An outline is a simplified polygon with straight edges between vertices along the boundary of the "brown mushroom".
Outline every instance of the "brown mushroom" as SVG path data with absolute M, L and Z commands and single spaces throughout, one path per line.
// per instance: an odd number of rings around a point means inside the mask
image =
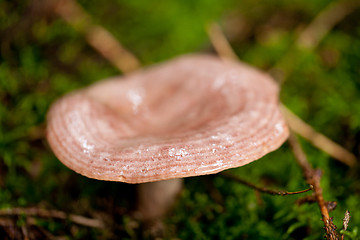
M 102 81 L 84 89 L 68 94 L 53 104 L 48 114 L 47 139 L 56 156 L 67 166 L 77 172 L 88 177 L 103 180 L 131 183 L 143 183 L 216 173 L 226 169 L 242 166 L 251 162 L 278 148 L 288 136 L 288 129 L 278 107 L 278 87 L 270 77 L 244 64 L 221 60 L 213 56 L 205 55 L 187 55 L 134 73 L 124 77 L 117 77 Z

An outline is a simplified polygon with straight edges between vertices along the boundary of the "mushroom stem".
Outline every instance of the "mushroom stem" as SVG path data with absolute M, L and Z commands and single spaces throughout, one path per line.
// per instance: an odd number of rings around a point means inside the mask
M 176 199 L 182 188 L 183 184 L 183 178 L 176 178 L 178 179 L 173 179 L 154 182 L 144 183 L 137 185 L 137 208 L 135 213 L 135 217 L 142 222 L 144 228 L 144 232 L 145 236 L 150 236 L 154 238 L 163 237 L 164 231 L 163 218 L 169 211 L 172 207 Z
M 158 221 L 162 219 L 163 217 L 173 205 L 177 196 L 180 192 L 183 185 L 183 181 L 182 177 L 177 179 L 173 179 L 162 181 L 138 184 L 137 189 L 137 202 L 138 200 L 137 210 L 138 218 L 145 222 L 149 223 Z

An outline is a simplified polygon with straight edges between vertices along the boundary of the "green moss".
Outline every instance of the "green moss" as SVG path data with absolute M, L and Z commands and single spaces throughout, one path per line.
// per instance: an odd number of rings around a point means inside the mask
M 254 1 L 162 0 L 153 1 L 127 0 L 108 1 L 80 0 L 81 4 L 97 23 L 109 29 L 122 44 L 136 55 L 146 66 L 184 53 L 209 52 L 211 45 L 206 33 L 206 25 L 212 21 L 220 22 L 240 59 L 267 71 L 275 65 L 286 73 L 286 82 L 282 85 L 281 96 L 282 102 L 318 130 L 358 155 L 360 143 L 360 31 L 359 12 L 355 11 L 332 29 L 314 50 L 299 49 L 294 44 L 300 31 L 328 5 L 331 1 L 272 1 L 258 0 Z M 133 194 L 132 186 L 91 180 L 76 174 L 62 165 L 51 152 L 44 138 L 44 125 L 48 108 L 55 99 L 66 93 L 120 73 L 86 43 L 84 36 L 53 14 L 41 10 L 38 1 L 0 1 L 0 208 L 42 206 L 85 215 L 96 213 L 105 214 L 111 221 L 119 223 L 111 232 L 72 225 L 69 221 L 39 220 L 35 223 L 55 235 L 66 236 L 72 239 L 112 239 L 116 236 L 126 239 L 141 238 L 140 229 L 129 213 L 133 201 L 119 194 L 120 190 Z M 315 204 L 296 205 L 296 200 L 306 195 L 281 197 L 255 194 L 253 190 L 219 176 L 211 176 L 185 179 L 185 188 L 172 212 L 166 220 L 168 238 L 193 239 L 321 239 L 324 234 L 320 212 Z M 323 170 L 322 186 L 326 200 L 337 202 L 338 208 L 331 213 L 336 224 L 340 229 L 345 209 L 351 210 L 349 233 L 356 240 L 356 230 L 360 225 L 358 206 L 360 199 L 360 183 L 358 169 L 348 168 L 302 140 L 304 148 L 312 165 Z M 278 150 L 251 164 L 230 171 L 256 184 L 273 188 L 294 191 L 308 187 L 299 168 L 286 144 Z M 210 194 L 214 189 L 222 198 L 217 200 Z M 19 228 L 24 225 L 24 215 L 17 220 Z

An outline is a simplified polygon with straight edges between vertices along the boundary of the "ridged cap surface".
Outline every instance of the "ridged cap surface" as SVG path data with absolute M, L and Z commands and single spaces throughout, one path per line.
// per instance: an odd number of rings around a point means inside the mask
M 84 89 L 73 92 L 57 100 L 49 110 L 47 122 L 47 139 L 56 156 L 67 166 L 77 172 L 88 177 L 102 180 L 139 183 L 217 173 L 225 169 L 237 167 L 247 164 L 278 148 L 288 138 L 288 129 L 280 112 L 278 104 L 278 87 L 269 76 L 244 64 L 221 60 L 210 55 L 186 55 L 123 77 L 117 77 L 99 82 Z

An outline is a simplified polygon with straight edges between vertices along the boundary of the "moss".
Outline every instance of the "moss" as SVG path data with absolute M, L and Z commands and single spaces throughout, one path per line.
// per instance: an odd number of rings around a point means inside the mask
M 281 100 L 291 109 L 318 130 L 358 155 L 360 151 L 360 77 L 360 23 L 354 12 L 331 30 L 313 51 L 299 49 L 293 46 L 299 31 L 322 11 L 330 1 L 261 1 L 184 1 L 180 0 L 164 1 L 118 1 L 79 1 L 97 23 L 106 27 L 130 50 L 136 54 L 145 65 L 164 60 L 183 53 L 210 51 L 211 45 L 206 34 L 205 25 L 214 20 L 221 23 L 240 58 L 266 71 L 276 64 L 288 74 L 281 92 Z M 41 9 L 39 1 L 9 1 L 1 0 L 0 8 L 0 208 L 42 206 L 85 215 L 100 213 L 121 224 L 113 228 L 111 233 L 79 226 L 73 227 L 68 221 L 38 220 L 35 225 L 55 235 L 63 235 L 76 239 L 111 239 L 116 238 L 132 239 L 140 237 L 139 228 L 128 213 L 133 201 L 119 194 L 119 190 L 133 192 L 131 186 L 90 180 L 74 173 L 59 163 L 50 150 L 43 136 L 46 113 L 51 103 L 57 98 L 70 91 L 90 84 L 100 79 L 119 74 L 117 70 L 87 44 L 85 38 L 52 13 Z M 261 195 L 257 197 L 253 190 L 218 176 L 187 178 L 184 191 L 172 213 L 166 220 L 168 238 L 177 237 L 183 239 L 320 239 L 324 233 L 317 205 L 295 205 L 296 200 L 302 196 L 281 197 Z M 314 166 L 322 169 L 324 173 L 322 183 L 325 198 L 338 203 L 338 208 L 331 214 L 340 228 L 345 209 L 351 211 L 350 232 L 360 225 L 358 206 L 360 199 L 360 183 L 358 171 L 344 166 L 304 141 L 302 141 L 310 161 Z M 306 188 L 300 169 L 295 162 L 286 143 L 282 148 L 258 161 L 238 169 L 233 172 L 260 185 L 276 188 L 295 190 Z M 220 194 L 222 201 L 209 194 L 215 189 Z M 24 223 L 24 217 L 18 219 L 19 226 Z M 0 234 L 7 234 L 1 229 Z

